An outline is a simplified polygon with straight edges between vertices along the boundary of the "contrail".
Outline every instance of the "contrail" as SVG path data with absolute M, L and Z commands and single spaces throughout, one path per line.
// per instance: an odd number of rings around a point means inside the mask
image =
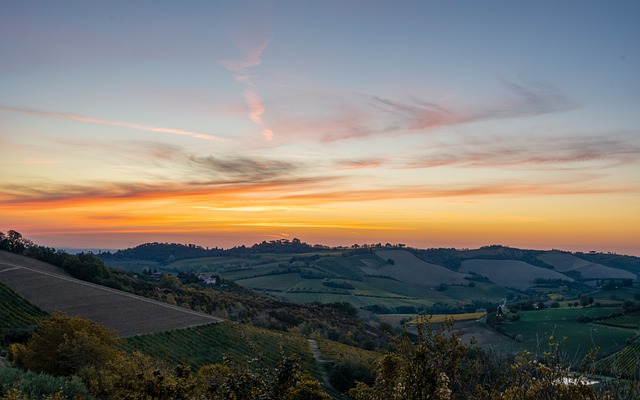
M 126 122 L 105 120 L 69 113 L 62 113 L 25 108 L 0 105 L 0 110 L 40 116 L 58 119 L 74 121 L 93 124 L 119 127 L 136 130 L 151 132 L 167 133 L 171 134 L 189 136 L 200 139 L 218 141 L 225 141 L 225 139 L 217 137 L 213 135 L 197 132 L 170 128 L 158 127 Z

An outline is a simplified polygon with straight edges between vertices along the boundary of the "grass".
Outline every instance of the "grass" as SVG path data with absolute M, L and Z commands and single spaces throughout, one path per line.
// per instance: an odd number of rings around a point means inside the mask
M 537 354 L 547 350 L 547 345 L 549 341 L 559 342 L 569 361 L 573 363 L 580 363 L 591 348 L 600 347 L 600 354 L 610 353 L 625 345 L 627 339 L 634 336 L 634 332 L 627 329 L 606 326 L 589 323 L 580 323 L 576 321 L 580 316 L 585 315 L 595 318 L 611 314 L 611 308 L 583 308 L 565 308 L 549 309 L 533 311 L 519 312 L 520 320 L 512 323 L 506 323 L 502 325 L 506 332 L 514 337 L 521 336 L 522 340 L 520 347 Z

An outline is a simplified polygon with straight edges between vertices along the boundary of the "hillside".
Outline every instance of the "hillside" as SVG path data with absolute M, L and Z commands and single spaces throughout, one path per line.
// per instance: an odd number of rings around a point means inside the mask
M 544 262 L 553 266 L 556 271 L 564 273 L 571 271 L 579 273 L 580 278 L 586 280 L 609 279 L 637 279 L 637 274 L 621 269 L 608 267 L 597 263 L 593 263 L 568 253 L 560 252 L 547 252 L 537 257 Z
M 0 250 L 0 281 L 34 305 L 47 312 L 60 311 L 68 315 L 77 315 L 103 324 L 118 331 L 122 336 L 126 336 L 204 324 L 221 321 L 220 319 L 206 314 L 196 312 L 113 289 L 72 278 L 60 268 L 26 257 Z
M 574 281 L 572 278 L 555 271 L 531 265 L 522 261 L 504 260 L 479 260 L 466 260 L 462 263 L 461 272 L 472 272 L 486 277 L 493 282 L 502 286 L 520 289 L 526 289 L 535 285 L 536 279 L 555 280 L 562 280 L 570 282 Z
M 411 253 L 403 250 L 384 250 L 374 252 L 380 258 L 393 260 L 393 265 L 387 264 L 380 268 L 363 268 L 364 272 L 375 275 L 389 276 L 402 282 L 412 285 L 433 288 L 441 284 L 462 284 L 469 275 L 456 272 L 441 266 L 425 262 L 420 260 Z

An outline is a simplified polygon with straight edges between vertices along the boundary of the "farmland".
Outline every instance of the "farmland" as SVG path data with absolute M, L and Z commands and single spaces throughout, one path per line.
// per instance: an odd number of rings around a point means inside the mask
M 0 336 L 4 330 L 19 328 L 35 324 L 43 316 L 47 314 L 19 296 L 4 284 L 0 283 Z
M 623 315 L 611 317 L 598 321 L 597 323 L 604 325 L 633 329 L 640 329 L 640 311 L 637 311 L 629 313 Z
M 113 289 L 79 280 L 71 277 L 59 268 L 22 256 L 0 251 L 0 281 L 34 305 L 47 312 L 61 311 L 68 315 L 78 315 L 103 324 L 116 330 L 124 336 L 215 322 L 220 320 L 214 317 Z
M 477 320 L 486 315 L 486 312 L 479 312 L 475 313 L 449 314 L 442 314 L 426 316 L 421 316 L 411 321 L 411 323 L 415 324 L 436 323 L 442 323 L 450 319 L 457 322 L 460 321 Z
M 531 265 L 521 261 L 513 260 L 465 260 L 460 270 L 464 272 L 471 272 L 488 277 L 494 283 L 507 287 L 519 289 L 525 289 L 535 285 L 535 279 L 555 279 L 569 281 L 573 281 L 573 279 L 555 271 Z
M 596 363 L 596 371 L 599 373 L 621 377 L 636 379 L 640 378 L 640 342 L 636 341 L 625 347 L 619 351 L 601 360 Z
M 299 357 L 303 368 L 316 376 L 320 375 L 310 349 L 307 339 L 301 335 L 287 334 L 257 327 L 229 322 L 221 323 L 204 325 L 183 329 L 170 330 L 151 334 L 133 336 L 126 338 L 124 349 L 130 352 L 139 351 L 145 353 L 174 365 L 189 364 L 196 370 L 207 364 L 222 363 L 224 357 L 228 357 L 240 365 L 247 366 L 265 367 L 274 365 L 285 357 L 294 354 Z
M 592 318 L 605 317 L 617 309 L 607 308 L 579 308 L 561 308 L 519 312 L 520 320 L 503 324 L 502 326 L 505 332 L 514 338 L 519 338 L 518 343 L 513 345 L 517 348 L 525 349 L 538 355 L 547 350 L 548 342 L 556 342 L 560 344 L 564 354 L 571 363 L 580 363 L 588 351 L 596 346 L 600 348 L 599 355 L 608 354 L 619 349 L 624 346 L 627 340 L 636 334 L 633 330 L 607 326 L 591 323 L 581 323 L 577 321 L 580 316 L 587 316 Z

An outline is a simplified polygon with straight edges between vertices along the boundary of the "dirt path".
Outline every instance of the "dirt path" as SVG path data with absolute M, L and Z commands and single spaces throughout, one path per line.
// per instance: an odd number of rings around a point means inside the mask
M 319 367 L 320 372 L 322 376 L 323 384 L 328 388 L 335 390 L 331 384 L 328 375 L 324 366 L 332 360 L 323 359 L 316 340 L 312 339 L 308 339 L 309 344 L 314 358 Z

